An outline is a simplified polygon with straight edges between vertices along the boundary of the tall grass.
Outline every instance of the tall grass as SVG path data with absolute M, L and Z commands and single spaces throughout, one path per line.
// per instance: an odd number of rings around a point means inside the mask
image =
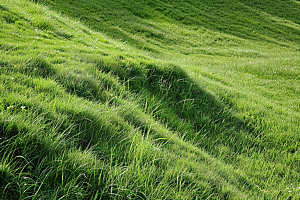
M 299 195 L 299 47 L 299 17 L 295 14 L 299 9 L 297 2 L 273 1 L 271 7 L 265 2 L 260 3 L 241 1 L 226 2 L 222 1 L 180 1 L 176 2 L 160 1 L 137 2 L 133 1 L 60 1 L 56 0 L 34 1 L 16 0 L 12 1 L 0 0 L 0 7 L 0 156 L 0 199 L 297 199 Z

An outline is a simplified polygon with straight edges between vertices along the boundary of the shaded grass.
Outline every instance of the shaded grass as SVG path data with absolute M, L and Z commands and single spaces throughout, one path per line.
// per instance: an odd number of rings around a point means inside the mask
M 159 47 L 167 51 L 170 47 L 171 49 L 178 52 L 182 47 L 194 45 L 200 47 L 208 43 L 209 46 L 214 46 L 218 47 L 223 44 L 227 45 L 231 42 L 236 43 L 240 43 L 244 41 L 238 41 L 230 36 L 278 44 L 284 46 L 294 46 L 293 42 L 298 40 L 299 23 L 296 12 L 299 12 L 299 3 L 291 1 L 287 2 L 277 1 L 258 3 L 254 2 L 234 1 L 235 2 L 217 1 L 212 2 L 206 1 L 149 1 L 145 2 L 127 1 L 116 2 L 112 1 L 99 2 L 95 1 L 91 1 L 87 2 L 78 0 L 70 2 L 64 2 L 57 0 L 44 1 L 58 10 L 72 17 L 80 18 L 82 22 L 90 26 L 96 30 L 99 30 L 143 49 L 146 48 L 151 51 L 156 52 Z M 208 31 L 211 38 L 206 38 L 202 42 L 197 41 L 199 37 L 203 37 Z M 174 26 L 172 31 L 165 28 L 169 26 Z M 224 33 L 227 35 L 213 34 L 214 32 L 220 33 Z M 183 36 L 189 36 L 189 40 L 185 40 Z M 164 24 L 164 28 L 161 28 L 160 24 Z M 175 44 L 177 48 L 172 48 Z M 174 25 L 179 25 L 175 28 Z
M 46 137 L 38 124 L 35 124 L 35 126 L 39 127 L 36 131 L 37 133 L 32 134 L 34 127 L 27 128 L 32 131 L 27 135 L 25 131 L 14 126 L 15 131 L 11 131 L 11 133 L 19 133 L 15 135 L 27 139 L 24 140 L 25 144 L 21 143 L 14 147 L 17 152 L 14 152 L 17 157 L 20 155 L 25 158 L 31 158 L 30 164 L 35 166 L 42 161 L 38 160 L 50 156 L 59 162 L 61 161 L 60 156 L 64 157 L 64 153 L 67 158 L 71 153 L 67 153 L 67 152 L 64 148 L 76 147 L 80 149 L 86 149 L 90 147 L 95 150 L 96 155 L 100 156 L 100 160 L 104 159 L 108 159 L 106 169 L 111 169 L 115 162 L 118 166 L 123 162 L 119 162 L 124 159 L 125 164 L 129 162 L 128 164 L 135 166 L 137 161 L 137 166 L 139 170 L 137 175 L 135 170 L 127 172 L 130 174 L 141 178 L 136 179 L 144 182 L 145 174 L 143 173 L 149 173 L 149 166 L 151 170 L 151 166 L 146 164 L 156 159 L 152 157 L 153 155 L 153 150 L 152 144 L 147 142 L 148 140 L 145 139 L 146 144 L 141 137 L 143 135 L 138 130 L 137 132 L 128 124 L 120 117 L 112 113 L 113 111 L 108 112 L 103 114 L 99 108 L 109 111 L 105 106 L 98 105 L 97 114 L 95 112 L 89 113 L 85 104 L 89 103 L 84 100 L 75 100 L 73 96 L 68 102 L 77 102 L 76 104 L 81 105 L 82 112 L 78 106 L 75 108 L 71 105 L 64 103 L 67 99 L 63 100 L 65 95 L 61 96 L 60 103 L 57 103 L 58 93 L 54 93 L 55 98 L 48 102 L 50 109 L 46 110 L 53 110 L 47 115 L 47 119 L 51 121 L 56 118 L 59 123 L 58 129 L 53 130 L 54 134 L 55 135 L 61 132 L 62 135 L 55 140 L 53 140 L 51 136 Z M 71 172 L 78 170 L 69 166 L 68 159 L 64 162 L 62 160 L 58 167 L 54 166 L 54 168 L 57 168 L 50 178 L 54 180 L 56 184 L 47 181 L 47 187 L 53 188 L 57 188 L 55 194 L 56 196 L 52 196 L 52 198 L 57 198 L 68 193 L 67 198 L 80 198 L 80 196 L 72 196 L 76 194 L 83 191 L 84 186 L 80 186 L 77 190 L 78 185 L 76 183 L 81 184 L 80 180 L 77 180 L 80 175 L 76 173 L 71 176 L 66 172 L 60 170 L 60 168 L 65 169 Z M 34 118 L 34 116 L 31 110 L 35 109 L 36 105 L 32 105 L 33 103 L 31 99 L 37 100 L 37 96 L 31 93 L 32 89 L 32 85 L 28 84 L 28 90 L 24 84 L 28 81 L 22 81 L 22 86 L 17 87 L 13 87 L 14 93 L 18 90 L 24 91 L 27 90 L 27 102 L 21 104 L 26 106 L 27 111 L 21 111 L 17 105 L 21 105 L 18 102 L 19 97 L 25 99 L 22 96 L 16 97 L 5 95 L 8 99 L 6 101 L 12 102 L 14 98 L 15 100 L 12 104 L 16 105 L 15 111 L 13 110 L 10 112 L 20 112 L 27 116 L 26 122 L 23 122 L 30 126 L 31 126 L 30 119 L 33 116 L 32 120 L 37 121 L 41 121 Z M 109 191 L 103 191 L 103 195 L 124 195 L 128 192 L 134 194 L 134 189 L 126 189 L 126 186 L 132 188 L 135 184 L 131 182 L 129 186 L 123 179 L 123 187 L 121 188 L 117 185 L 110 185 L 110 194 Z M 178 173 L 184 173 L 184 171 L 173 172 L 173 170 L 168 170 L 165 172 L 161 171 L 159 174 L 163 177 L 163 185 L 159 187 L 157 195 L 161 196 L 162 194 L 160 193 L 165 187 L 164 182 L 170 180 L 170 181 L 179 176 Z M 19 198 L 29 195 L 35 191 L 33 191 L 25 186 L 19 190 L 16 189 L 12 186 L 10 186 L 5 189 L 5 191 L 12 191 L 17 190 L 17 193 L 13 193 L 13 198 L 17 197 L 19 191 Z M 132 142 L 122 144 L 122 148 L 120 150 L 116 149 L 119 143 L 119 141 L 124 141 L 124 138 L 126 135 L 119 137 L 119 135 L 123 133 L 125 134 L 128 131 L 132 132 L 134 135 L 128 137 L 128 141 L 133 136 Z M 20 148 L 26 148 L 27 145 L 33 147 L 33 149 L 38 149 L 45 153 L 45 155 L 41 155 L 41 154 L 35 151 L 31 152 L 23 152 L 17 151 Z M 110 146 L 115 146 L 114 150 L 119 155 L 116 157 L 108 157 L 112 152 L 107 153 L 108 158 L 103 153 L 107 148 L 109 152 Z M 126 116 L 126 112 L 130 112 L 128 105 L 125 108 L 125 114 L 122 107 L 124 106 L 119 106 L 118 110 L 121 109 L 121 113 Z M 33 142 L 30 138 L 35 135 L 37 135 L 36 137 L 40 137 L 38 135 L 44 135 L 36 143 L 33 138 Z M 163 165 L 171 167 L 164 161 L 160 164 L 160 158 L 157 164 L 160 169 Z M 149 184 L 155 182 L 152 178 L 157 178 L 157 175 L 149 177 Z M 56 126 L 54 121 L 51 123 L 47 123 L 47 124 L 51 130 L 53 126 Z M 6 125 L 3 125 L 5 133 L 9 133 L 8 128 L 6 128 Z M 54 141 L 59 141 L 60 148 L 55 147 L 56 142 Z M 50 144 L 55 146 L 52 150 L 52 148 L 48 149 L 50 147 L 44 148 Z M 167 192 L 169 193 L 163 195 L 176 195 L 171 191 Z M 189 189 L 191 182 L 184 187 L 183 188 Z M 62 178 L 64 177 L 63 173 L 66 173 L 69 178 Z M 76 124 L 76 126 L 69 128 L 70 124 Z M 147 193 L 146 197 L 150 195 L 150 191 L 154 191 L 152 189 Z M 57 113 L 54 118 L 50 113 Z M 205 185 L 201 187 L 209 188 L 211 186 Z M 45 97 L 47 95 L 42 95 L 42 97 L 38 96 L 39 99 Z M 34 113 L 42 113 L 38 110 L 35 110 Z M 157 125 L 154 130 L 159 128 L 162 129 L 158 124 L 158 128 Z M 174 144 L 178 143 L 177 139 L 173 139 L 175 143 Z M 26 185 L 30 183 L 25 182 L 20 184 Z M 9 113 L 9 110 L 6 110 L 4 114 Z M 42 114 L 38 114 L 39 118 L 43 116 Z M 88 176 L 86 171 L 83 176 Z M 160 136 L 159 140 L 165 140 Z M 176 182 L 170 185 L 176 184 L 175 185 L 180 183 Z M 148 189 L 144 187 L 142 191 L 146 190 Z M 157 173 L 157 168 L 153 173 Z M 115 173 L 120 173 L 118 169 Z M 141 184 L 138 180 L 137 185 Z M 122 194 L 123 189 L 126 193 Z M 28 83 L 35 82 L 31 80 Z M 20 116 L 21 120 L 23 117 L 21 114 Z M 66 140 L 66 143 L 60 143 Z M 23 165 L 27 165 L 29 163 L 24 163 Z M 16 171 L 17 174 L 22 172 Z M 65 122 L 61 119 L 65 118 Z M 22 162 L 18 164 L 22 166 Z M 190 165 L 188 162 L 184 164 Z M 28 169 L 31 171 L 36 169 Z M 193 178 L 189 181 L 193 182 Z M 106 187 L 100 185 L 101 188 Z M 82 198 L 84 198 L 84 194 L 82 194 Z M 101 117 L 96 117 L 100 114 Z M 37 155 L 37 160 L 34 159 Z M 98 177 L 94 173 L 93 177 L 94 176 Z M 34 182 L 29 184 L 31 185 L 35 183 Z M 61 114 L 63 118 L 59 117 Z M 6 134 L 4 136 L 9 138 Z M 95 188 L 95 183 L 94 186 L 90 186 Z M 25 79 L 31 79 L 30 77 Z M 54 103 L 55 107 L 52 107 Z M 146 137 L 145 133 L 143 137 Z M 46 141 L 40 141 L 41 139 Z M 151 151 L 148 154 L 147 151 Z M 71 162 L 74 162 L 73 158 Z M 13 182 L 17 182 L 14 179 Z M 50 138 L 52 139 L 47 142 Z M 78 103 L 81 101 L 83 103 Z M 154 155 L 155 157 L 159 155 Z M 15 108 L 13 107 L 8 109 Z M 96 171 L 99 173 L 99 170 Z M 54 110 L 50 108 L 54 108 Z M 115 108 L 111 110 L 115 110 Z M 134 112 L 138 112 L 137 110 Z M 29 119 L 27 118 L 31 116 Z M 127 148 L 124 146 L 128 146 Z M 55 178 L 53 177 L 55 174 Z M 110 178 L 114 179 L 113 177 Z

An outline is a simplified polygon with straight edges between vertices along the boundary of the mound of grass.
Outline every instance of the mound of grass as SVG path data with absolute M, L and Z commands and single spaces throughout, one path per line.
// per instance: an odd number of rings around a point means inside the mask
M 299 73 L 299 15 L 300 4 L 296 1 L 269 1 L 263 2 L 249 1 L 179 1 L 149 0 L 141 2 L 133 1 L 70 1 L 50 0 L 36 1 L 16 0 L 12 1 L 0 0 L 0 184 L 0 199 L 295 199 L 299 198 Z

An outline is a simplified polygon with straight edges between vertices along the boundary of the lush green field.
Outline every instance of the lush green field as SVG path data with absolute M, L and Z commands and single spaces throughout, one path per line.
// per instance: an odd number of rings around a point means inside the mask
M 300 199 L 300 0 L 234 0 L 230 1 L 218 0 L 148 0 L 142 1 L 120 0 L 0 0 L 0 199 L 211 199 Z

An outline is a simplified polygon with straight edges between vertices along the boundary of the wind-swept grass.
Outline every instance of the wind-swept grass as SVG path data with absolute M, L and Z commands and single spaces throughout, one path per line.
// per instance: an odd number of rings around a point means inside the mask
M 52 0 L 36 1 L 14 0 L 0 0 L 0 188 L 0 199 L 295 199 L 299 198 L 299 72 L 299 3 L 295 1 L 250 2 L 246 1 L 153 1 L 66 1 Z

